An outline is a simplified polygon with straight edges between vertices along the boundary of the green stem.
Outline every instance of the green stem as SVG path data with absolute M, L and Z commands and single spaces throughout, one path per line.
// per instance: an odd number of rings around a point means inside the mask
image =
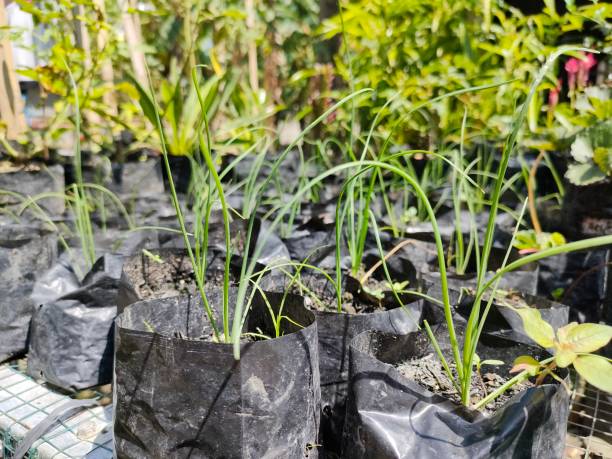
M 207 115 L 205 109 L 205 103 L 200 90 L 196 70 L 196 68 L 192 68 L 192 76 L 198 98 L 201 106 L 204 125 L 207 136 L 207 145 L 204 144 L 201 132 L 199 131 L 200 147 L 210 174 L 213 178 L 219 197 L 222 209 L 224 227 L 226 252 L 224 271 L 223 288 L 223 322 L 224 338 L 226 342 L 230 339 L 229 318 L 229 277 L 231 258 L 231 246 L 230 231 L 229 212 L 222 185 L 211 155 L 211 145 L 210 132 Z M 208 247 L 204 247 L 205 252 Z
M 478 410 L 485 406 L 489 403 L 494 400 L 508 390 L 508 389 L 516 384 L 528 379 L 530 375 L 528 370 L 525 370 L 520 373 L 505 383 L 497 389 L 481 400 L 473 406 L 473 409 Z M 551 357 L 540 362 L 540 365 L 545 365 L 555 359 Z

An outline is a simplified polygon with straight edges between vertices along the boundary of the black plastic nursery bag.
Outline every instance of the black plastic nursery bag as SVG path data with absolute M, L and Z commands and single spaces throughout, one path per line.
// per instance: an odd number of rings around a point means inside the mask
M 95 263 L 92 269 L 85 277 L 80 287 L 67 293 L 61 292 L 61 296 L 49 299 L 38 307 L 32 320 L 31 338 L 28 362 L 28 373 L 35 378 L 41 378 L 59 387 L 69 390 L 77 390 L 108 383 L 112 380 L 112 341 L 113 323 L 117 313 L 116 298 L 122 267 L 123 256 L 106 254 Z M 70 275 L 65 271 L 59 274 L 66 280 Z M 50 279 L 45 279 L 48 285 Z
M 31 300 L 30 296 L 36 280 L 41 274 L 51 266 L 57 255 L 57 237 L 47 230 L 34 226 L 10 225 L 1 225 L 0 230 L 0 345 L 0 361 L 16 356 L 25 352 L 27 348 L 28 332 L 35 303 Z
M 200 300 L 187 296 L 142 301 L 129 306 L 116 321 L 114 396 L 114 431 L 116 458 L 290 458 L 317 457 L 317 442 L 320 397 L 316 323 L 312 314 L 303 307 L 303 298 L 288 294 L 282 312 L 304 329 L 282 320 L 282 337 L 242 343 L 240 360 L 234 360 L 232 345 L 215 343 L 210 340 L 211 330 Z M 257 296 L 243 330 L 270 335 L 272 331 L 267 307 Z M 273 309 L 278 310 L 283 294 L 266 295 Z M 218 292 L 207 297 L 212 305 L 220 305 L 222 295 Z M 235 290 L 229 299 L 234 302 Z
M 527 388 L 513 397 L 490 417 L 456 404 L 441 396 L 434 394 L 417 383 L 404 377 L 394 366 L 398 363 L 430 354 L 432 349 L 424 333 L 418 332 L 403 336 L 386 335 L 373 332 L 364 332 L 355 338 L 351 344 L 350 383 L 344 439 L 344 457 L 353 459 L 364 458 L 388 459 L 429 458 L 517 458 L 559 459 L 563 454 L 569 406 L 569 395 L 564 387 L 556 383 Z M 523 354 L 533 354 L 533 348 L 497 338 L 482 339 L 478 352 L 482 359 L 499 358 L 511 364 L 513 358 Z M 506 375 L 510 365 L 505 365 L 495 372 Z

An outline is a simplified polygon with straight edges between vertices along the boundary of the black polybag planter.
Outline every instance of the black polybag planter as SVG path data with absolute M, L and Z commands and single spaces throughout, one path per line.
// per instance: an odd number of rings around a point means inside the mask
M 398 306 L 369 313 L 361 313 L 333 312 L 336 305 L 335 300 L 327 300 L 337 295 L 327 278 L 320 273 L 307 271 L 300 280 L 323 301 L 329 301 L 330 311 L 313 310 L 317 322 L 319 355 L 319 367 L 321 386 L 321 430 L 320 441 L 326 453 L 340 453 L 342 432 L 345 420 L 346 400 L 348 388 L 349 364 L 349 346 L 352 339 L 364 330 L 376 330 L 389 333 L 404 334 L 417 330 L 420 324 L 423 305 L 423 301 L 419 300 L 406 303 L 404 308 Z M 266 288 L 274 288 L 273 283 L 279 279 L 267 279 L 262 282 Z M 283 290 L 284 284 L 280 286 L 276 285 L 276 289 Z M 345 283 L 350 278 L 344 275 Z
M 113 344 L 113 323 L 117 313 L 116 298 L 123 260 L 122 256 L 106 254 L 98 260 L 83 280 L 81 287 L 43 304 L 38 307 L 32 319 L 27 373 L 36 378 L 41 378 L 54 385 L 67 390 L 79 390 L 108 383 L 112 380 Z
M 28 333 L 30 321 L 34 310 L 34 303 L 30 298 L 36 279 L 51 266 L 57 255 L 57 236 L 49 231 L 37 226 L 3 225 L 0 229 L 0 277 L 2 281 L 0 289 L 0 362 L 23 353 L 27 350 Z
M 568 185 L 564 197 L 562 211 L 564 227 L 564 234 L 577 239 L 606 235 L 612 233 L 612 178 L 607 178 L 600 182 L 585 186 Z
M 39 168 L 36 165 L 32 168 L 0 173 L 0 189 L 15 192 L 25 197 L 33 197 L 43 193 L 48 193 L 51 195 L 37 200 L 37 204 L 45 211 L 48 216 L 59 216 L 64 212 L 65 204 L 63 195 L 64 191 L 64 168 L 60 165 L 43 166 Z M 10 194 L 2 194 L 0 197 L 0 207 L 9 208 L 16 210 L 21 207 L 22 203 L 21 199 Z
M 441 396 L 432 393 L 415 382 L 406 378 L 395 368 L 395 364 L 433 352 L 428 340 L 423 331 L 401 336 L 366 331 L 353 340 L 350 350 L 350 387 L 344 438 L 344 457 L 385 459 L 408 458 L 448 458 L 455 457 L 488 458 L 560 458 L 563 454 L 569 407 L 569 395 L 563 386 L 557 383 L 531 387 L 517 394 L 490 417 L 458 405 Z M 533 355 L 533 348 L 525 352 L 516 342 L 483 336 L 477 353 L 483 358 L 502 358 L 506 363 L 501 371 L 508 371 L 511 358 L 525 353 Z
M 405 334 L 416 330 L 420 321 L 422 301 L 417 301 L 406 305 L 409 312 L 400 307 L 394 309 L 378 312 L 362 314 L 355 314 L 315 311 L 318 328 L 319 352 L 319 367 L 321 378 L 321 406 L 322 410 L 321 423 L 321 438 L 324 448 L 330 451 L 340 451 L 341 437 L 345 419 L 349 372 L 349 345 L 353 337 L 366 330 L 376 330 L 390 333 Z
M 608 281 L 612 256 L 612 252 L 608 246 L 597 249 L 568 253 L 540 260 L 539 283 L 539 295 L 550 297 L 555 290 L 561 290 L 562 294 L 560 301 L 571 307 L 570 316 L 571 321 L 586 322 L 598 322 L 604 318 L 603 310 L 606 302 L 612 299 L 611 286 Z
M 305 327 L 301 329 L 283 320 L 285 334 L 279 338 L 241 344 L 241 360 L 235 361 L 232 346 L 198 339 L 211 333 L 200 299 L 187 296 L 141 301 L 130 306 L 117 318 L 115 340 L 114 415 L 114 434 L 116 458 L 162 457 L 167 458 L 282 458 L 317 457 L 317 440 L 320 396 L 316 323 L 312 314 L 303 307 L 303 298 L 288 294 L 282 312 Z M 261 330 L 270 334 L 269 312 L 257 295 L 245 325 L 245 331 Z M 266 293 L 273 308 L 278 308 L 283 294 Z M 211 305 L 220 304 L 220 291 L 208 295 Z M 235 290 L 231 290 L 230 301 L 234 301 Z

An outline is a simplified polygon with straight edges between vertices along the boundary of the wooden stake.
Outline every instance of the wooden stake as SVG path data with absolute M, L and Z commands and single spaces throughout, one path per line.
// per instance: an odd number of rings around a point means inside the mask
M 250 39 L 248 49 L 248 60 L 249 78 L 251 89 L 257 94 L 259 90 L 258 72 L 257 53 L 256 43 Z M 247 14 L 246 23 L 247 28 L 250 32 L 255 26 L 255 21 L 254 0 L 245 0 L 246 14 Z
M 110 89 L 114 87 L 114 71 L 111 59 L 105 59 L 102 64 L 101 69 L 101 76 L 103 81 L 109 86 L 109 90 L 105 91 L 103 98 L 104 103 L 106 106 L 109 114 L 113 116 L 117 116 L 118 112 L 116 96 L 115 91 Z M 109 38 L 108 30 L 103 28 L 99 32 L 97 38 L 97 47 L 100 53 L 102 52 L 108 44 Z M 100 12 L 102 18 L 106 21 L 106 14 L 104 0 L 94 0 L 94 3 Z
M 6 33 L 4 38 L 0 40 L 0 119 L 6 126 L 6 137 L 11 140 L 18 138 L 27 128 L 25 117 L 23 111 L 24 106 L 16 75 L 11 44 Z M 0 28 L 8 27 L 8 23 L 5 10 L 5 0 L 0 0 Z
M 128 12 L 135 4 L 127 0 L 119 0 L 122 13 L 122 20 L 124 28 L 126 42 L 128 46 L 129 51 L 135 78 L 143 87 L 148 88 L 148 81 L 146 69 L 146 63 L 144 54 L 142 50 L 142 36 L 140 22 L 138 16 Z

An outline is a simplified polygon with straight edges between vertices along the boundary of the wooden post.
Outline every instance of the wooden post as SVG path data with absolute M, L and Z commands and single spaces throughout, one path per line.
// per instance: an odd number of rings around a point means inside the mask
M 142 50 L 142 36 L 140 22 L 138 17 L 128 11 L 136 4 L 126 0 L 120 0 L 120 5 L 122 13 L 122 19 L 126 41 L 130 55 L 135 78 L 143 87 L 148 88 L 148 81 L 146 69 L 146 63 L 144 54 Z
M 118 111 L 116 96 L 115 92 L 113 88 L 114 84 L 114 71 L 111 59 L 105 59 L 102 64 L 101 71 L 101 75 L 102 79 L 109 87 L 103 96 L 103 100 L 107 108 L 109 114 L 117 117 Z M 97 39 L 97 48 L 101 53 L 107 45 L 109 40 L 108 36 L 109 36 L 107 29 L 101 29 L 98 34 Z M 98 9 L 103 20 L 106 20 L 106 14 L 104 0 L 94 0 L 94 4 Z
M 92 56 L 91 39 L 85 23 L 77 18 L 80 16 L 85 17 L 85 10 L 83 5 L 78 5 L 74 7 L 75 35 L 76 43 L 80 46 L 84 53 L 84 60 L 83 64 L 84 68 L 87 73 L 92 72 L 93 66 Z M 88 110 L 84 112 L 84 117 L 88 122 L 91 127 L 98 127 L 102 124 L 102 119 L 98 113 Z M 93 79 L 85 79 L 88 83 L 89 87 L 84 90 L 88 91 L 91 87 L 91 83 Z M 82 106 L 78 108 L 82 110 Z
M 257 55 L 257 50 L 255 41 L 250 39 L 248 47 L 248 64 L 249 78 L 251 89 L 257 94 L 259 90 L 258 72 Z M 247 14 L 246 21 L 246 26 L 249 31 L 253 29 L 255 25 L 255 21 L 254 0 L 245 0 L 246 14 Z
M 11 44 L 6 33 L 2 32 L 4 36 L 0 41 L 0 119 L 6 126 L 6 137 L 12 140 L 18 138 L 27 128 L 25 117 L 23 111 L 23 102 L 16 75 Z M 4 28 L 8 27 L 8 23 L 5 10 L 5 0 L 0 0 L 0 27 Z

